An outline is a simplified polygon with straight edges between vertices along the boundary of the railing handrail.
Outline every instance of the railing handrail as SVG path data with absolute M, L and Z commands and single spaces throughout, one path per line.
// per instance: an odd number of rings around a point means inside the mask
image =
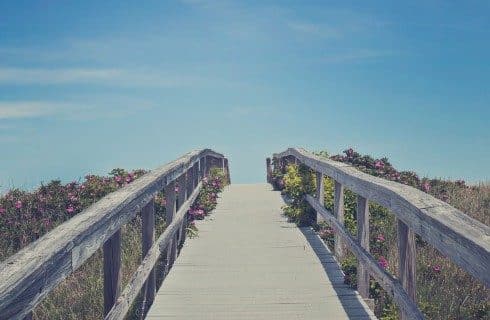
M 411 243 L 407 244 L 404 250 L 412 250 L 413 252 L 400 252 L 401 259 L 409 258 L 410 262 L 403 260 L 405 269 L 409 265 L 413 269 L 409 279 L 402 279 L 403 287 L 411 286 L 410 291 L 414 291 L 415 260 L 415 244 L 412 234 L 412 241 L 407 234 L 410 232 L 415 233 L 473 276 L 483 282 L 485 286 L 490 287 L 490 227 L 472 218 L 446 203 L 428 194 L 407 185 L 373 176 L 362 172 L 350 165 L 318 156 L 300 148 L 290 148 L 285 151 L 272 155 L 276 161 L 286 158 L 291 157 L 310 168 L 318 174 L 328 176 L 336 182 L 336 192 L 338 187 L 343 190 L 343 185 L 358 195 L 358 207 L 360 197 L 377 203 L 391 210 L 399 221 L 399 233 L 403 231 L 406 241 Z M 398 300 L 402 302 L 408 314 L 416 317 L 411 306 L 404 301 L 406 294 L 397 290 L 392 290 L 399 285 L 384 276 L 382 271 L 375 262 L 373 266 L 367 266 L 368 270 L 377 272 L 373 275 L 393 295 L 398 295 Z M 341 228 L 342 222 L 337 219 L 337 215 L 331 213 L 323 207 L 323 202 L 311 196 L 306 196 L 306 200 L 313 206 L 316 211 Z M 350 244 L 358 246 L 352 252 L 362 261 L 368 263 L 370 258 L 363 257 L 362 251 L 371 257 L 368 244 L 366 249 L 360 238 Z M 369 235 L 369 224 L 366 229 Z M 348 245 L 350 240 L 344 239 Z M 349 235 L 341 234 L 343 238 Z M 405 242 L 400 243 L 405 247 Z
M 64 279 L 72 273 L 90 257 L 126 223 L 132 219 L 139 211 L 153 199 L 156 194 L 184 174 L 190 169 L 200 165 L 202 161 L 209 157 L 223 160 L 223 167 L 227 161 L 224 155 L 208 149 L 203 149 L 190 152 L 171 162 L 147 173 L 132 183 L 106 196 L 15 254 L 0 264 L 0 318 L 21 318 L 25 316 L 53 289 Z M 192 186 L 199 188 L 201 184 Z

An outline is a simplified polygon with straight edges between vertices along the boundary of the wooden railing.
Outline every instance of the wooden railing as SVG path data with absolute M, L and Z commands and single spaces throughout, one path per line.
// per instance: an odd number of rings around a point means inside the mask
M 144 301 L 149 305 L 154 299 L 156 287 L 155 280 L 155 264 L 162 253 L 166 253 L 166 273 L 170 269 L 177 255 L 177 248 L 184 242 L 188 210 L 200 192 L 202 178 L 207 175 L 211 167 L 221 166 L 229 178 L 228 160 L 221 154 L 207 149 L 191 152 L 170 163 L 151 171 L 125 187 L 108 195 L 96 203 L 6 260 L 0 266 L 0 319 L 18 319 L 29 318 L 36 305 L 63 280 L 71 274 L 103 245 L 104 283 L 104 303 L 105 319 L 123 319 L 135 299 L 141 291 L 144 296 Z M 121 227 L 132 219 L 140 210 L 142 214 L 142 235 L 143 253 L 142 262 L 121 294 Z M 165 190 L 166 202 L 166 229 L 155 242 L 154 198 L 161 190 Z M 180 192 L 175 192 L 176 182 L 180 188 Z
M 335 238 L 335 255 L 342 257 L 342 249 L 345 244 L 358 259 L 358 275 L 357 284 L 360 295 L 365 299 L 369 299 L 369 277 L 371 276 L 391 295 L 398 306 L 404 319 L 424 319 L 416 304 L 416 260 L 415 233 L 420 236 L 444 255 L 489 287 L 490 281 L 490 228 L 447 204 L 423 192 L 409 186 L 368 175 L 347 164 L 334 161 L 327 158 L 317 156 L 303 149 L 291 148 L 283 152 L 273 155 L 273 165 L 282 168 L 288 163 L 292 162 L 305 165 L 316 172 L 317 190 L 315 197 L 306 194 L 305 199 L 319 215 L 323 216 L 336 231 Z M 396 215 L 397 222 L 399 262 L 398 279 L 381 267 L 369 252 L 369 201 L 375 202 L 387 208 Z M 357 194 L 357 240 L 352 236 L 344 226 L 344 186 Z M 333 213 L 324 207 L 323 183 L 325 175 L 335 180 Z M 267 159 L 267 181 L 272 182 L 273 171 L 271 159 Z

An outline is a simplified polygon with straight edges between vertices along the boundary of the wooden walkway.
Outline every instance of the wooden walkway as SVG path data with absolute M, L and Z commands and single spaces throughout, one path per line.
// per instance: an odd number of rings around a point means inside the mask
M 375 319 L 373 314 L 356 291 L 343 284 L 343 276 L 334 258 L 317 235 L 309 228 L 298 228 L 283 218 L 281 208 L 284 204 L 279 192 L 274 192 L 268 184 L 231 185 L 224 191 L 215 212 L 205 220 L 198 222 L 199 238 L 186 241 L 181 253 L 157 295 L 148 315 L 148 319 L 282 319 Z

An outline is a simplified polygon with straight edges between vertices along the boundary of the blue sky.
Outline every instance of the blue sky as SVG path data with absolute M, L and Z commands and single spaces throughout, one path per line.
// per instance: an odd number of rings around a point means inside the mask
M 91 173 L 106 174 L 112 167 L 153 168 L 195 148 L 209 147 L 229 155 L 234 183 L 264 181 L 266 156 L 292 145 L 338 153 L 349 146 L 378 157 L 387 156 L 398 168 L 415 170 L 422 175 L 457 178 L 473 181 L 489 180 L 490 136 L 490 3 L 486 1 L 323 1 L 185 1 L 58 1 L 1 1 L 0 9 L 0 188 L 17 187 L 29 188 L 54 178 L 70 181 Z

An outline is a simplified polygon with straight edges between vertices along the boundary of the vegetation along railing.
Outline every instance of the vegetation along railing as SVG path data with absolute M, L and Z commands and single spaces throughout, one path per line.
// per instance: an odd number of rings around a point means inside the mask
M 176 257 L 178 248 L 185 240 L 186 216 L 190 207 L 198 195 L 202 185 L 201 181 L 208 173 L 211 167 L 220 167 L 224 169 L 229 178 L 228 161 L 222 154 L 207 149 L 191 152 L 169 163 L 150 172 L 123 188 L 108 195 L 82 212 L 9 258 L 0 265 L 0 319 L 18 319 L 29 318 L 34 307 L 64 279 L 76 270 L 103 245 L 104 293 L 105 319 L 123 319 L 136 297 L 141 291 L 147 304 L 151 304 L 154 298 L 156 288 L 154 267 L 161 254 L 166 255 L 166 273 L 171 267 Z M 120 295 L 121 277 L 121 227 L 135 217 L 140 210 L 142 214 L 142 233 L 143 253 L 142 262 L 123 291 Z M 154 196 L 165 189 L 167 228 L 154 242 Z M 182 189 L 176 193 L 176 184 Z
M 325 218 L 336 230 L 334 251 L 336 255 L 341 257 L 343 247 L 347 246 L 358 259 L 358 275 L 357 284 L 359 292 L 364 299 L 369 299 L 369 277 L 371 276 L 391 295 L 398 306 L 404 319 L 424 319 L 416 304 L 416 258 L 415 233 L 481 282 L 488 288 L 490 283 L 490 228 L 475 220 L 444 202 L 412 187 L 366 174 L 349 165 L 315 155 L 303 149 L 291 148 L 281 153 L 273 154 L 273 160 L 266 160 L 268 181 L 272 182 L 272 170 L 282 170 L 289 162 L 305 165 L 316 173 L 316 196 L 306 195 L 305 199 L 317 213 Z M 387 208 L 395 214 L 397 219 L 399 262 L 398 279 L 383 269 L 369 252 L 369 200 Z M 344 226 L 344 186 L 357 194 L 357 240 L 352 236 Z M 324 175 L 334 179 L 334 204 L 333 213 L 324 207 Z

